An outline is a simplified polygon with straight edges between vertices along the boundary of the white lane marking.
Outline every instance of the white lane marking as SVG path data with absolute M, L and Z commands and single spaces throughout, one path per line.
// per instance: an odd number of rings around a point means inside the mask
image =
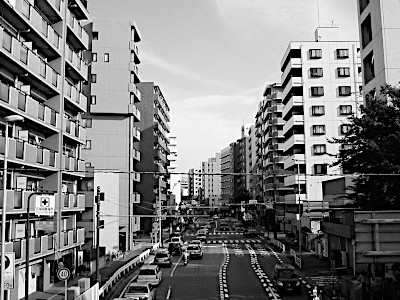
M 170 277 L 173 277 L 174 273 L 176 269 L 179 264 L 180 260 L 181 262 L 182 257 L 181 255 L 178 261 L 175 265 L 171 273 Z
M 169 299 L 171 294 L 171 287 L 170 285 L 167 293 L 166 298 L 167 299 Z

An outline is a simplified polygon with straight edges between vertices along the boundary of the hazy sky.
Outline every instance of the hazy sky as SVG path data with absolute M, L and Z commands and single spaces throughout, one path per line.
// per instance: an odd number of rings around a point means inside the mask
M 254 123 L 256 111 L 266 83 L 280 82 L 280 61 L 290 41 L 306 41 L 314 39 L 314 32 L 318 24 L 317 0 L 127 0 L 133 3 L 134 11 L 123 12 L 136 21 L 143 40 L 138 44 L 141 62 L 139 66 L 143 81 L 154 81 L 161 89 L 171 110 L 171 134 L 178 137 L 178 161 L 179 171 L 185 172 L 190 168 L 200 168 L 202 162 L 240 138 L 240 129 L 242 124 Z M 330 26 L 334 24 L 339 26 L 341 38 L 345 40 L 358 40 L 357 9 L 356 0 L 319 0 L 319 22 L 321 26 Z

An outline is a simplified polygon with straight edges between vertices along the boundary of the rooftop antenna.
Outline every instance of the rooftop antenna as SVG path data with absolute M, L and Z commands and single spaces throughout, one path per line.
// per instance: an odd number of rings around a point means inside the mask
M 317 0 L 317 11 L 318 23 L 318 27 L 320 27 L 320 20 L 319 5 L 319 0 Z

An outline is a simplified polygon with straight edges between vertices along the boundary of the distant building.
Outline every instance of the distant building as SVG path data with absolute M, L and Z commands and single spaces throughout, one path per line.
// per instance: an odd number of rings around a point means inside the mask
M 389 84 L 395 86 L 399 86 L 400 80 L 400 56 L 399 52 L 400 34 L 400 2 L 396 0 L 358 0 L 358 18 L 361 48 L 361 56 L 363 75 L 363 88 L 364 94 L 370 93 L 374 88 L 378 93 L 382 85 Z
M 281 133 L 286 138 L 282 146 L 284 159 L 283 166 L 288 175 L 284 179 L 285 188 L 291 188 L 294 192 L 285 195 L 285 220 L 292 220 L 289 229 L 297 232 L 300 224 L 296 218 L 300 204 L 307 205 L 308 202 L 319 202 L 322 206 L 322 181 L 328 178 L 334 178 L 341 175 L 340 167 L 330 165 L 336 159 L 331 155 L 339 152 L 339 145 L 327 142 L 334 137 L 341 138 L 348 130 L 349 117 L 359 113 L 359 106 L 363 103 L 359 91 L 361 84 L 360 62 L 358 50 L 360 44 L 356 41 L 339 41 L 338 36 L 338 27 L 332 27 L 324 28 L 318 27 L 315 33 L 315 41 L 291 42 L 282 58 L 281 63 L 282 79 L 282 119 L 278 118 L 277 121 L 285 121 Z M 302 225 L 311 228 L 313 222 L 318 223 L 324 215 L 320 212 L 312 214 L 303 214 Z
M 202 171 L 199 169 L 189 169 L 188 177 L 189 181 L 188 183 L 189 191 L 189 198 L 193 200 L 201 200 L 199 199 L 199 195 L 202 185 Z
M 221 150 L 221 173 L 223 174 L 221 177 L 221 204 L 227 204 L 233 202 L 234 196 L 234 177 L 232 173 L 234 172 L 234 142 L 227 147 Z
M 169 142 L 168 137 L 170 129 L 169 124 L 170 120 L 169 113 L 170 109 L 164 96 L 161 91 L 160 87 L 151 82 L 143 82 L 136 84 L 142 96 L 141 102 L 137 104 L 138 108 L 141 112 L 141 118 L 139 125 L 141 132 L 141 138 L 139 146 L 141 150 L 141 160 L 137 164 L 137 170 L 144 172 L 155 172 L 154 174 L 142 173 L 140 182 L 137 185 L 137 191 L 141 194 L 142 200 L 140 204 L 134 206 L 134 213 L 140 215 L 156 214 L 155 208 L 162 206 L 167 206 L 167 199 L 168 181 L 167 168 L 169 164 L 167 157 L 169 150 L 168 146 Z M 147 216 L 141 218 L 140 222 L 142 231 L 149 232 L 152 227 L 152 223 L 155 219 Z
M 169 205 L 178 205 L 181 201 L 181 185 L 180 174 L 177 174 L 178 160 L 178 146 L 177 137 L 173 136 L 169 136 L 169 143 L 168 148 L 169 146 L 170 154 L 166 156 L 169 161 L 169 166 L 167 167 L 168 171 L 170 174 L 170 179 L 169 177 L 170 183 L 169 182 L 170 187 L 170 192 L 174 197 L 174 201 L 170 201 Z
M 253 125 L 249 127 L 248 132 L 248 139 L 247 162 L 247 173 L 251 174 L 253 175 L 248 176 L 247 188 L 252 198 L 253 199 L 257 199 L 257 193 L 258 177 L 259 177 L 257 173 L 258 169 L 257 168 L 257 162 L 256 131 L 256 127 L 257 126 Z
M 209 158 L 206 162 L 202 162 L 203 183 L 202 184 L 204 191 L 204 196 L 205 204 L 209 206 L 214 206 L 218 207 L 221 203 L 221 154 L 217 152 L 214 158 Z

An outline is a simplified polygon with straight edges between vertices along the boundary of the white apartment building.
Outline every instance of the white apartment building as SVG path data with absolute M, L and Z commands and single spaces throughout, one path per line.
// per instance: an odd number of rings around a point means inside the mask
M 189 172 L 189 197 L 194 200 L 199 200 L 199 197 L 200 191 L 202 187 L 202 171 L 199 169 L 190 169 Z
M 247 173 L 253 174 L 257 174 L 257 167 L 256 160 L 257 162 L 256 133 L 256 127 L 255 125 L 251 125 L 248 130 L 248 143 L 247 156 L 248 154 L 247 161 Z M 248 190 L 253 199 L 256 199 L 256 186 L 258 183 L 257 175 L 253 175 L 248 177 L 249 178 L 248 183 Z
M 364 94 L 369 93 L 374 89 L 379 92 L 381 86 L 387 83 L 394 86 L 399 86 L 400 78 L 400 2 L 396 0 L 358 0 L 358 14 L 359 28 L 361 47 L 361 56 L 363 72 L 363 86 Z
M 167 155 L 167 159 L 168 159 L 170 163 L 167 169 L 170 174 L 170 190 L 172 195 L 174 195 L 174 204 L 178 205 L 181 201 L 181 187 L 180 174 L 177 174 L 178 162 L 178 146 L 177 137 L 175 136 L 170 136 L 169 138 L 169 142 L 168 146 L 170 150 L 170 154 Z
M 219 175 L 221 172 L 221 153 L 216 153 L 215 157 L 210 158 L 206 161 L 202 163 L 202 167 L 203 179 L 202 186 L 204 190 L 204 198 L 206 205 L 213 206 L 219 206 L 221 198 L 221 176 Z
M 340 176 L 341 172 L 340 168 L 330 166 L 335 159 L 331 155 L 339 152 L 339 145 L 328 142 L 334 137 L 342 137 L 346 132 L 349 115 L 357 114 L 359 106 L 363 102 L 359 92 L 361 84 L 359 45 L 358 41 L 338 41 L 338 27 L 328 28 L 317 28 L 315 35 L 315 41 L 291 42 L 281 60 L 282 102 L 284 106 L 282 112 L 282 117 L 285 122 L 283 129 L 285 140 L 283 145 L 284 169 L 289 173 L 284 180 L 285 187 L 293 188 L 294 193 L 285 195 L 286 213 L 285 220 L 292 220 L 292 225 L 289 229 L 293 230 L 300 225 L 297 219 L 296 213 L 300 203 L 307 207 L 312 202 L 319 202 L 322 207 L 322 181 Z M 318 213 L 303 214 L 301 226 L 317 228 L 311 222 L 318 222 L 323 215 Z

